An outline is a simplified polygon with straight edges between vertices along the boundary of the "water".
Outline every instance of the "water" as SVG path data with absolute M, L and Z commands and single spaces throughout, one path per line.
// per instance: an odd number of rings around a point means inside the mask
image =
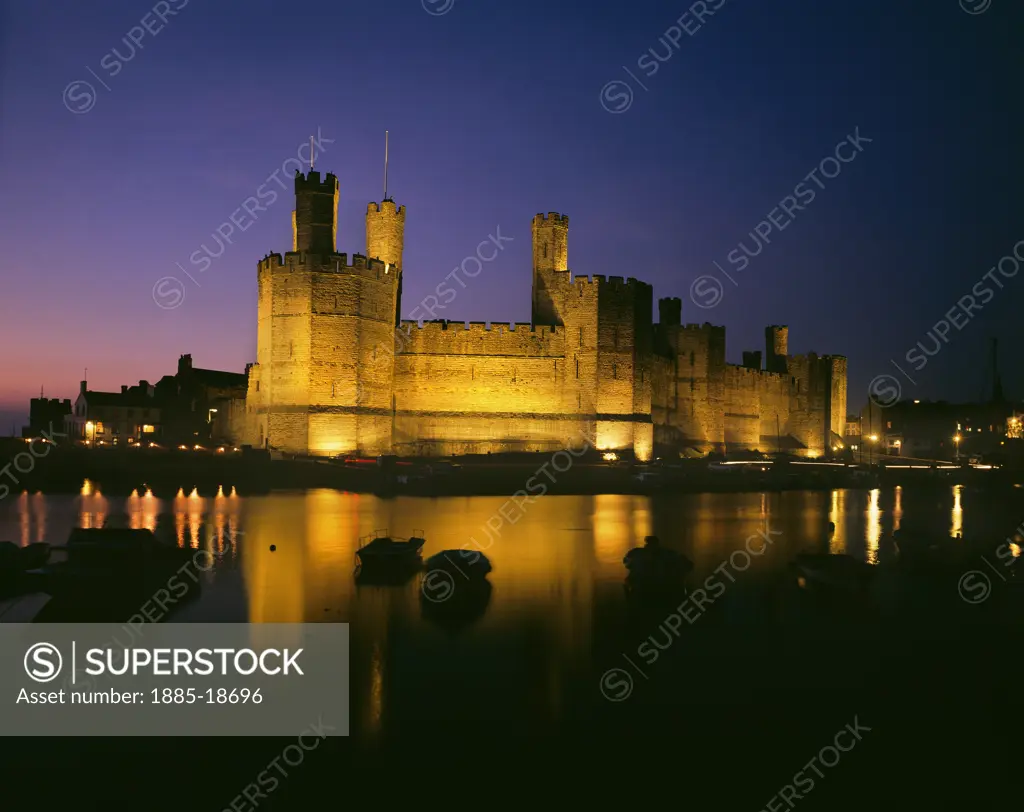
M 863 654 L 880 629 L 869 617 L 812 613 L 796 625 L 772 626 L 785 607 L 776 600 L 793 554 L 822 546 L 875 562 L 882 538 L 909 521 L 938 534 L 1005 537 L 1021 524 L 1024 501 L 953 488 L 687 495 L 654 498 L 616 495 L 546 496 L 518 511 L 501 497 L 382 498 L 327 490 L 276 493 L 257 497 L 180 495 L 167 503 L 146 495 L 120 499 L 99 494 L 87 483 L 79 496 L 17 495 L 0 504 L 0 540 L 63 542 L 72 526 L 122 525 L 155 528 L 216 557 L 201 598 L 173 615 L 178 621 L 341 622 L 351 623 L 352 745 L 374 753 L 385 747 L 422 745 L 425 729 L 438 741 L 526 743 L 542 752 L 567 735 L 596 742 L 649 736 L 675 714 L 721 746 L 747 735 L 768 750 L 780 724 L 798 741 L 774 754 L 781 765 L 804 754 L 814 741 L 873 706 L 901 688 L 914 685 L 908 696 L 932 702 L 949 644 L 917 649 L 901 639 L 881 653 Z M 423 555 L 460 547 L 482 550 L 493 563 L 492 592 L 482 616 L 460 629 L 435 621 L 415 579 L 394 587 L 358 586 L 353 572 L 359 539 L 381 528 L 405 537 L 422 528 L 427 541 Z M 651 533 L 693 559 L 695 584 L 724 568 L 731 576 L 725 597 L 706 606 L 681 637 L 665 632 L 666 611 L 637 611 L 624 592 L 622 557 Z M 769 532 L 773 543 L 753 558 L 738 552 L 758 533 Z M 665 645 L 651 663 L 638 653 L 643 642 Z M 957 690 L 979 675 L 973 666 Z

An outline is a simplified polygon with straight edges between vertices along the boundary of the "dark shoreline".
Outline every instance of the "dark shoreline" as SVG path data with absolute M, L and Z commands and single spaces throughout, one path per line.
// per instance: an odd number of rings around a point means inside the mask
M 266 494 L 278 490 L 332 489 L 385 496 L 512 496 L 626 494 L 636 495 L 846 489 L 870 489 L 885 485 L 908 484 L 944 487 L 957 484 L 988 489 L 1011 489 L 1024 479 L 1024 471 L 1014 468 L 985 470 L 968 468 L 886 470 L 878 466 L 797 465 L 767 462 L 764 470 L 712 470 L 706 460 L 686 460 L 672 466 L 639 466 L 547 454 L 523 454 L 497 458 L 461 458 L 457 467 L 440 474 L 425 473 L 429 460 L 395 461 L 384 467 L 370 460 L 354 466 L 327 459 L 272 460 L 262 453 L 201 451 L 99 450 L 51 448 L 48 455 L 34 460 L 31 469 L 23 473 L 10 466 L 0 482 L 13 496 L 22 493 L 79 494 L 86 479 L 107 496 L 153 493 L 158 499 L 196 492 L 201 496 Z

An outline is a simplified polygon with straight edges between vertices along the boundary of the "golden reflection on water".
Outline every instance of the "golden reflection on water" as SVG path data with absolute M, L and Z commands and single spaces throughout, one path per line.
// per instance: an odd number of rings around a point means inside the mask
M 835 525 L 835 530 L 829 543 L 829 552 L 836 554 L 846 553 L 847 545 L 844 519 L 846 504 L 846 491 L 832 490 L 830 499 L 829 522 Z
M 634 511 L 633 497 L 618 495 L 598 495 L 593 497 L 593 511 L 591 521 L 593 538 L 594 561 L 596 570 L 621 569 L 623 559 L 628 550 L 643 543 L 644 536 L 650 535 L 650 510 L 643 511 L 643 517 Z M 586 528 L 580 528 L 584 533 Z
M 901 522 L 903 514 L 902 502 L 903 488 L 897 485 L 895 488 L 894 503 L 892 514 L 893 520 L 893 525 L 892 530 L 894 532 L 900 529 Z
M 901 488 L 890 490 L 678 495 L 662 499 L 625 495 L 543 497 L 515 512 L 504 497 L 405 498 L 387 499 L 330 490 L 279 493 L 245 499 L 221 489 L 210 499 L 182 492 L 163 503 L 150 492 L 132 494 L 122 502 L 131 526 L 155 528 L 167 518 L 166 531 L 182 545 L 212 552 L 218 570 L 200 599 L 202 619 L 222 619 L 225 605 L 253 623 L 326 621 L 351 622 L 352 689 L 362 726 L 371 733 L 384 729 L 397 697 L 420 679 L 419 668 L 435 669 L 422 680 L 452 680 L 465 640 L 485 641 L 487 667 L 473 677 L 482 684 L 493 674 L 514 674 L 527 663 L 544 681 L 535 697 L 553 719 L 571 709 L 573 676 L 589 665 L 605 601 L 622 600 L 623 555 L 654 533 L 692 558 L 701 577 L 720 566 L 748 535 L 768 526 L 782 534 L 757 566 L 783 569 L 797 551 L 824 539 L 828 520 L 836 524 L 830 549 L 876 560 L 881 534 L 899 526 L 905 508 L 930 520 L 940 533 L 945 529 L 944 514 L 934 515 L 934 501 L 919 508 Z M 416 578 L 401 587 L 362 586 L 353 578 L 359 539 L 376 528 L 387 528 L 396 536 L 410 536 L 415 527 L 426 530 L 425 558 L 446 549 L 477 548 L 492 560 L 492 595 L 485 613 L 463 631 L 450 634 L 425 615 Z M 112 511 L 121 511 L 122 499 L 106 498 L 88 481 L 76 498 L 25 496 L 0 505 L 0 537 L 38 538 L 49 532 L 48 541 L 60 543 L 71 525 L 99 528 Z M 953 529 L 963 528 L 964 514 L 959 487 L 953 490 Z M 416 656 L 419 646 L 433 646 L 451 654 L 451 659 Z M 970 530 L 986 511 L 972 507 Z
M 866 536 L 867 561 L 877 563 L 879 544 L 882 532 L 882 512 L 879 506 L 880 489 L 876 488 L 871 490 L 869 494 L 865 529 Z
M 127 502 L 127 506 L 129 517 L 129 528 L 134 529 L 147 529 L 155 532 L 159 510 L 159 501 L 155 497 L 150 489 L 146 489 L 144 494 L 140 495 L 137 490 L 133 491 Z
M 109 504 L 96 485 L 89 480 L 85 478 L 78 498 L 79 508 L 79 527 L 86 528 L 100 528 L 104 526 L 109 508 Z
M 953 505 L 951 515 L 950 536 L 955 537 L 961 534 L 963 529 L 963 519 L 962 498 L 963 486 L 958 484 L 953 487 Z

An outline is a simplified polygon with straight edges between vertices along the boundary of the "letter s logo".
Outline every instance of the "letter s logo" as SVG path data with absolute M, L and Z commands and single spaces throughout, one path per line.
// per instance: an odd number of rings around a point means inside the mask
M 26 651 L 24 662 L 26 672 L 30 678 L 37 682 L 42 683 L 50 682 L 58 676 L 62 667 L 62 658 L 60 652 L 53 644 L 42 642 L 33 645 Z

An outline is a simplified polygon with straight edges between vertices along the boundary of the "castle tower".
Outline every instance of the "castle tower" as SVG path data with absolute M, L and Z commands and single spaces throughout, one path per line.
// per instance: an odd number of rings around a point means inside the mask
M 397 206 L 392 199 L 386 199 L 381 203 L 369 202 L 366 217 L 366 240 L 367 258 L 378 259 L 393 268 L 401 270 L 404 245 L 404 231 L 406 212 L 406 206 Z
M 395 325 L 399 325 L 401 318 L 402 267 L 406 206 L 397 206 L 391 198 L 385 198 L 380 204 L 373 202 L 368 204 L 366 218 L 366 244 L 367 258 L 378 259 L 384 263 L 389 274 L 394 274 L 397 280 L 397 288 L 395 314 Z
M 287 452 L 331 456 L 344 453 L 383 454 L 391 449 L 396 304 L 399 273 L 382 260 L 335 252 L 338 182 L 335 175 L 312 172 L 295 178 L 296 203 L 293 215 L 293 252 L 269 255 L 258 263 L 257 362 L 250 369 L 247 402 L 247 433 L 250 443 Z M 404 210 L 385 200 L 380 213 L 382 222 L 404 220 Z M 401 262 L 401 227 L 385 252 L 389 260 Z M 382 238 L 368 217 L 369 244 L 380 244 Z
M 533 257 L 532 320 L 535 325 L 558 325 L 563 323 L 564 300 L 569 288 L 569 274 L 567 260 L 567 246 L 569 217 L 552 212 L 547 215 L 537 213 L 532 223 Z
M 788 354 L 788 326 L 782 325 L 772 325 L 765 328 L 766 350 L 765 367 L 766 371 L 786 374 L 788 368 L 787 358 Z
M 337 211 L 339 199 L 339 185 L 337 177 L 329 173 L 321 180 L 320 172 L 311 170 L 306 176 L 296 170 L 295 183 L 296 207 L 293 213 L 293 252 L 308 252 L 324 255 L 335 253 L 337 242 Z

